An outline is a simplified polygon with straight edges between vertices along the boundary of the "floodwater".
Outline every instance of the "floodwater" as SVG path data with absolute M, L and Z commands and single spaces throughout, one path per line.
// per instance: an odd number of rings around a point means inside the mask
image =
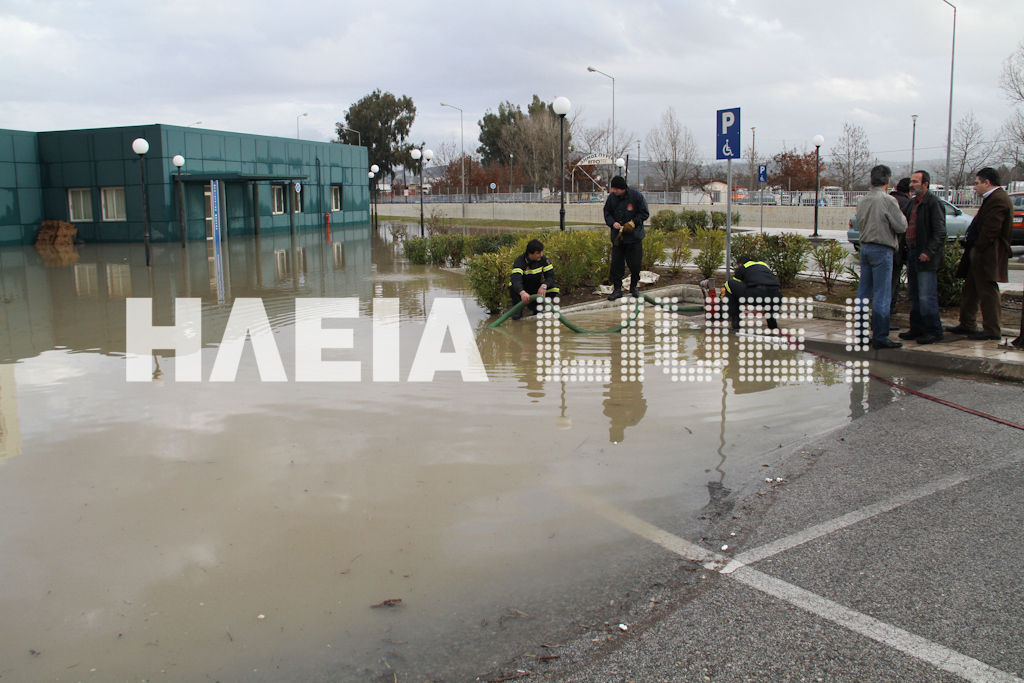
M 846 384 L 834 366 L 816 361 L 811 382 L 738 382 L 729 370 L 703 382 L 675 382 L 647 360 L 643 382 L 618 381 L 620 337 L 561 334 L 562 354 L 584 360 L 611 359 L 612 382 L 538 381 L 535 318 L 485 331 L 491 318 L 474 302 L 461 272 L 406 264 L 386 227 L 335 230 L 331 244 L 320 234 L 230 240 L 218 261 L 206 244 L 156 245 L 147 270 L 141 245 L 86 245 L 65 253 L 24 248 L 0 249 L 0 614 L 0 678 L 18 681 L 216 681 L 469 679 L 538 644 L 541 635 L 564 627 L 573 613 L 631 587 L 630 568 L 653 557 L 652 550 L 579 505 L 579 495 L 596 498 L 678 534 L 692 534 L 710 498 L 750 487 L 779 448 L 832 429 L 895 399 L 882 384 Z M 174 356 L 158 352 L 150 382 L 125 381 L 125 302 L 127 297 L 153 297 L 154 325 L 172 325 L 175 296 L 202 298 L 203 380 L 176 382 Z M 360 317 L 324 324 L 353 330 L 354 349 L 325 351 L 324 360 L 359 360 L 359 382 L 295 382 L 295 298 L 357 297 Z M 432 382 L 406 382 L 428 315 L 438 297 L 461 297 L 489 380 L 467 383 L 458 372 L 440 372 Z M 289 381 L 263 383 L 250 346 L 234 382 L 208 381 L 232 302 L 237 296 L 262 298 Z M 381 297 L 399 298 L 401 372 L 398 382 L 373 382 L 372 302 Z M 680 356 L 700 359 L 704 333 L 683 323 Z M 600 329 L 618 322 L 617 310 L 573 315 L 581 325 Z

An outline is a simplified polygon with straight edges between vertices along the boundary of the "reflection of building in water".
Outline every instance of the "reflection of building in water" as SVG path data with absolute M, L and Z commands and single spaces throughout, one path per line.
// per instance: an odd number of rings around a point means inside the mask
M 0 365 L 0 461 L 21 454 L 22 442 L 17 407 L 15 373 L 13 364 Z
M 223 269 L 208 269 L 210 247 L 204 242 L 190 242 L 184 250 L 179 244 L 153 244 L 151 268 L 146 268 L 142 244 L 91 244 L 78 247 L 79 263 L 62 267 L 47 266 L 33 247 L 10 247 L 0 250 L 0 362 L 31 357 L 56 347 L 103 353 L 123 353 L 125 349 L 125 298 L 130 297 L 152 297 L 155 325 L 172 325 L 175 297 L 197 297 L 203 299 L 203 344 L 219 343 L 226 323 L 232 297 L 258 297 L 264 301 L 271 322 L 294 319 L 294 298 L 303 296 L 372 298 L 374 289 L 369 225 L 335 230 L 332 236 L 336 243 L 345 242 L 346 269 L 334 268 L 333 249 L 322 234 L 280 235 L 228 240 L 222 252 Z M 287 253 L 287 266 L 292 276 L 281 282 L 276 276 L 278 251 Z M 227 292 L 226 306 L 218 302 L 218 290 Z M 293 277 L 297 266 L 302 277 Z

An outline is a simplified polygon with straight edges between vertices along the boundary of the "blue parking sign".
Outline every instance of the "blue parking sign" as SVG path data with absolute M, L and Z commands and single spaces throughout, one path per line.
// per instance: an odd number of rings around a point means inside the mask
M 767 182 L 767 165 L 761 164 L 758 168 L 758 182 Z
M 740 107 L 737 108 L 718 110 L 716 120 L 717 131 L 716 156 L 717 160 L 728 159 L 738 159 L 741 155 L 740 133 L 741 129 L 740 116 Z

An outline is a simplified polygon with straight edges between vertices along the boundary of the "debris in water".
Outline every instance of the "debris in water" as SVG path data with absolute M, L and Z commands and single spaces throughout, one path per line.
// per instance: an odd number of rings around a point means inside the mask
M 721 550 L 723 551 L 727 551 L 729 547 L 727 544 L 721 546 Z
M 618 626 L 619 630 L 624 632 L 628 631 L 628 627 L 625 623 L 620 623 Z
M 397 598 L 390 598 L 392 599 L 387 599 L 377 604 L 371 605 L 371 608 L 386 608 L 395 607 L 401 605 L 403 599 Z

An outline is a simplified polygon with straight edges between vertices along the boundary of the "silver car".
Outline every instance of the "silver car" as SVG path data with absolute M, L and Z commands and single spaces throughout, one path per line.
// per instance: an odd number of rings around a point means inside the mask
M 945 200 L 938 199 L 946 214 L 946 228 L 947 240 L 962 240 L 965 233 L 973 218 Z M 856 214 L 849 221 L 849 226 L 847 234 L 849 240 L 853 245 L 855 250 L 859 250 L 860 233 L 856 225 Z

